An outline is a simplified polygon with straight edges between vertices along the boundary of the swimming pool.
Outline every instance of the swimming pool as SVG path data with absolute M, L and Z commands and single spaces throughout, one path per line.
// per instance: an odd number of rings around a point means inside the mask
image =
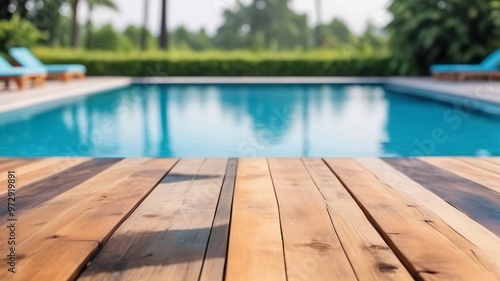
M 500 155 L 500 117 L 480 113 L 462 105 L 453 105 L 388 90 L 380 85 L 273 84 L 168 85 L 153 85 L 137 84 L 74 100 L 69 100 L 57 105 L 32 107 L 0 115 L 0 155 L 25 157 L 54 156 L 135 157 L 143 156 L 168 157 L 244 157 L 267 156 L 290 157 L 313 156 L 377 157 L 382 156 L 455 156 Z

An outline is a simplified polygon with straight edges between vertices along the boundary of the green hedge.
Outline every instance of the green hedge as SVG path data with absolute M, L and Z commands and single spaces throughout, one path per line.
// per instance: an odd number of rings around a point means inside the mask
M 65 58 L 49 58 L 39 57 L 44 63 L 55 64 L 78 63 L 86 65 L 90 76 L 386 76 L 397 75 L 396 71 L 390 66 L 391 62 L 390 58 L 372 58 L 325 60 L 279 59 L 250 60 L 246 59 L 229 59 L 225 60 L 219 59 L 143 59 L 139 58 L 117 59 Z

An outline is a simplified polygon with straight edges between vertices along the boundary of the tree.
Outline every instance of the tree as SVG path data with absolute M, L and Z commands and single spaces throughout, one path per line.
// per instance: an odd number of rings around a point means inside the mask
M 100 29 L 96 30 L 92 37 L 90 44 L 90 49 L 111 50 L 120 50 L 127 51 L 133 49 L 132 43 L 124 36 L 116 31 L 110 23 L 101 27 Z
M 21 19 L 19 15 L 15 14 L 10 20 L 0 20 L 0 52 L 6 52 L 9 48 L 14 47 L 29 47 L 35 44 L 41 39 L 43 35 L 32 23 L 25 19 Z
M 171 37 L 172 45 L 175 45 L 176 48 L 183 49 L 189 48 L 189 49 L 198 51 L 201 50 L 206 50 L 212 48 L 211 39 L 203 28 L 198 31 L 192 33 L 183 26 L 182 25 L 177 28 L 173 32 Z
M 79 29 L 78 21 L 77 17 L 78 13 L 78 8 L 80 0 L 73 0 L 71 7 L 72 9 L 72 13 L 71 32 L 71 47 L 76 48 L 78 47 Z
M 242 48 L 249 47 L 251 42 L 249 34 L 250 25 L 247 24 L 247 18 L 246 11 L 242 11 L 242 6 L 240 3 L 238 9 L 235 11 L 230 10 L 226 10 L 223 12 L 224 22 L 218 29 L 215 38 L 213 39 L 215 46 L 220 48 L 227 49 L 238 49 Z
M 255 0 L 248 5 L 245 5 L 240 2 L 237 3 L 237 9 L 224 11 L 224 24 L 218 29 L 215 41 L 216 45 L 223 48 L 229 49 L 246 47 L 247 48 L 253 45 L 261 45 L 265 48 L 278 50 L 279 49 L 291 49 L 298 46 L 307 47 L 310 35 L 310 30 L 307 25 L 307 16 L 295 13 L 288 5 L 288 1 L 276 0 Z
M 161 16 L 160 36 L 160 40 L 159 44 L 161 49 L 168 49 L 168 40 L 167 21 L 167 0 L 162 0 L 161 3 L 162 3 Z
M 441 0 L 419 1 L 394 0 L 389 9 L 394 18 L 387 27 L 391 38 L 390 43 L 400 72 L 405 73 L 419 74 L 427 72 L 429 65 L 437 63 L 471 63 L 478 62 L 493 50 L 500 46 L 500 7 L 494 5 L 495 1 L 487 0 L 468 1 L 456 0 Z
M 22 0 L 12 1 L 2 0 L 0 4 L 0 19 L 10 19 L 13 14 L 17 14 L 23 19 L 29 20 L 33 24 L 46 35 L 42 40 L 42 42 L 53 44 L 55 43 L 57 35 L 56 31 L 61 23 L 60 23 L 62 16 L 59 12 L 54 12 L 59 10 L 63 4 L 65 4 L 70 0 L 37 0 L 39 1 Z
M 28 13 L 27 5 L 25 4 L 29 1 L 27 0 L 20 0 L 16 1 L 1 1 L 0 8 L 2 8 L 2 11 L 0 11 L 0 15 L 1 19 L 8 19 L 12 18 L 14 14 L 18 14 L 22 19 L 28 19 L 29 14 Z
M 155 40 L 152 34 L 141 26 L 137 26 L 129 25 L 125 30 L 123 34 L 126 38 L 127 37 L 130 42 L 133 43 L 134 47 L 138 49 L 142 48 L 144 33 L 145 35 L 146 41 L 146 45 L 151 45 L 154 41 Z
M 71 18 L 66 16 L 62 16 L 59 21 L 59 23 L 56 27 L 54 31 L 51 35 L 52 40 L 51 38 L 50 44 L 55 45 L 62 46 L 66 47 L 71 46 L 71 27 L 70 29 L 71 22 Z
M 87 25 L 86 23 L 87 30 L 86 47 L 90 49 L 90 45 L 92 29 L 91 16 L 94 8 L 97 7 L 103 7 L 108 8 L 115 11 L 119 11 L 113 0 L 87 0 L 88 8 Z
M 0 20 L 10 19 L 12 17 L 12 13 L 10 12 L 9 11 L 9 6 L 11 5 L 10 1 L 0 1 Z
M 211 39 L 206 32 L 205 28 L 201 28 L 195 35 L 194 33 L 191 43 L 191 49 L 196 50 L 206 50 L 212 48 Z
M 343 20 L 335 18 L 328 24 L 319 26 L 319 34 L 318 38 L 319 46 L 328 47 L 336 47 L 340 44 L 344 44 L 349 43 L 353 36 L 351 32 Z
M 373 24 L 372 22 L 368 22 L 367 26 L 363 34 L 359 37 L 358 41 L 360 50 L 361 49 L 366 49 L 379 50 L 384 48 L 387 47 L 387 39 L 385 35 L 381 30 L 376 28 Z
M 182 49 L 186 48 L 190 48 L 191 35 L 187 29 L 183 26 L 182 25 L 180 26 L 174 30 L 172 38 L 173 44 L 175 44 L 175 47 L 178 48 Z

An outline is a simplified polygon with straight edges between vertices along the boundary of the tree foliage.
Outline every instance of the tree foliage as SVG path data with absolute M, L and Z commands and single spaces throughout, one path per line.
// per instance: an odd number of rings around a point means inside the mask
M 174 48 L 194 50 L 223 49 L 245 49 L 261 51 L 270 50 L 301 50 L 316 47 L 338 49 L 346 45 L 362 44 L 358 42 L 371 42 L 370 40 L 360 41 L 357 35 L 352 34 L 346 24 L 340 19 L 333 19 L 330 23 L 316 27 L 309 27 L 306 15 L 297 13 L 289 7 L 289 0 L 254 0 L 250 1 L 237 1 L 234 7 L 223 12 L 224 21 L 215 34 L 209 34 L 203 29 L 192 31 L 181 26 L 169 32 L 171 36 L 171 44 Z M 85 42 L 81 46 L 91 49 L 121 50 L 141 47 L 141 33 L 143 29 L 131 25 L 123 32 L 114 30 L 112 26 L 94 26 L 89 17 L 84 25 L 76 25 L 73 10 L 77 3 L 87 3 L 89 16 L 98 7 L 110 8 L 116 11 L 116 1 L 110 0 L 19 0 L 13 1 L 7 0 L 1 2 L 0 8 L 5 7 L 2 14 L 0 10 L 0 17 L 7 18 L 12 15 L 5 13 L 6 3 L 15 3 L 17 13 L 24 19 L 31 21 L 36 27 L 49 35 L 41 41 L 44 45 L 66 47 L 78 42 Z M 153 39 L 158 41 L 160 36 L 147 32 L 146 38 L 148 45 L 154 49 L 159 44 L 154 44 Z M 321 32 L 321 44 L 317 45 L 315 32 Z M 147 23 L 148 15 L 144 9 L 144 22 Z M 161 7 L 169 1 L 160 1 Z M 145 5 L 153 2 L 144 0 Z M 162 17 L 167 17 L 166 13 L 162 12 Z
M 340 19 L 334 18 L 329 24 L 316 27 L 318 36 L 318 47 L 336 47 L 340 44 L 344 44 L 352 41 L 354 35 L 351 32 L 345 23 Z
M 254 0 L 248 6 L 238 1 L 236 9 L 224 11 L 224 23 L 218 30 L 214 42 L 216 46 L 227 49 L 246 48 L 250 47 L 275 50 L 288 49 L 292 49 L 296 47 L 304 47 L 309 46 L 311 31 L 307 25 L 307 16 L 298 14 L 289 8 L 288 1 L 278 0 Z
M 389 9 L 393 16 L 393 21 L 387 26 L 390 33 L 390 43 L 400 71 L 404 73 L 424 73 L 432 63 L 471 63 L 478 62 L 493 50 L 500 47 L 500 0 L 478 0 L 474 1 L 452 0 L 428 0 L 420 1 L 394 0 Z
M 173 31 L 171 36 L 173 45 L 179 49 L 187 49 L 199 51 L 202 50 L 206 50 L 212 48 L 212 44 L 211 39 L 203 28 L 196 32 L 191 32 L 187 30 L 184 26 L 180 26 Z
M 31 22 L 24 19 L 21 19 L 19 15 L 15 14 L 10 20 L 4 20 L 0 21 L 0 51 L 5 52 L 12 47 L 28 47 L 32 46 L 38 42 L 39 40 L 43 38 L 43 33 L 34 26 Z
M 133 46 L 137 49 L 141 48 L 142 33 L 144 30 L 144 28 L 139 26 L 129 25 L 122 34 L 131 42 Z M 147 46 L 151 47 L 151 49 L 154 45 L 155 47 L 156 39 L 148 30 L 145 30 L 146 34 Z
M 88 11 L 86 27 L 87 31 L 86 38 L 86 47 L 89 48 L 90 46 L 91 39 L 92 33 L 92 19 L 91 19 L 94 8 L 103 7 L 103 8 L 107 8 L 114 11 L 118 11 L 118 7 L 116 5 L 113 0 L 87 0 Z
M 40 0 L 36 1 L 22 0 L 13 1 L 1 0 L 0 9 L 0 19 L 9 19 L 14 15 L 8 12 L 8 6 L 12 4 L 14 8 L 13 13 L 18 15 L 23 19 L 29 20 L 36 27 L 47 35 L 43 39 L 43 41 L 51 45 L 55 43 L 58 35 L 57 30 L 61 24 L 62 15 L 58 12 L 62 5 L 67 4 L 69 0 Z
M 128 51 L 134 48 L 133 47 L 132 43 L 123 35 L 119 33 L 109 24 L 103 26 L 94 32 L 93 31 L 92 36 L 90 42 L 90 49 L 109 50 L 117 50 Z

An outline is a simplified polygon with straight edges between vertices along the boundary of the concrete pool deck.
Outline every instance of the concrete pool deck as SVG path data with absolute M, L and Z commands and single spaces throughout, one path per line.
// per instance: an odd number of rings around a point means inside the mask
M 65 83 L 57 81 L 48 81 L 44 87 L 26 89 L 22 91 L 16 90 L 12 84 L 9 90 L 2 85 L 0 89 L 0 113 L 31 106 L 79 97 L 135 83 L 150 84 L 226 84 L 237 83 L 241 84 L 264 83 L 285 83 L 295 84 L 299 83 L 312 84 L 381 84 L 390 90 L 401 91 L 416 95 L 470 107 L 494 114 L 500 114 L 500 82 L 486 81 L 468 81 L 464 82 L 446 81 L 440 81 L 427 77 L 146 77 L 142 78 L 122 77 L 89 77 L 84 80 L 75 80 Z
M 0 159 L 0 178 L 6 183 L 9 171 L 15 171 L 16 185 L 15 211 L 8 209 L 6 203 L 0 207 L 4 237 L 8 237 L 9 223 L 16 242 L 16 250 L 10 250 L 6 239 L 0 246 L 3 254 L 0 280 L 103 280 L 158 280 L 229 281 L 348 280 L 500 280 L 500 167 L 500 158 L 425 158 L 396 158 L 173 158 L 80 158 Z M 15 254 L 16 275 L 9 272 L 9 251 Z M 0 194 L 2 203 L 10 196 L 5 188 Z M 10 212 L 14 212 L 15 221 L 8 221 Z

